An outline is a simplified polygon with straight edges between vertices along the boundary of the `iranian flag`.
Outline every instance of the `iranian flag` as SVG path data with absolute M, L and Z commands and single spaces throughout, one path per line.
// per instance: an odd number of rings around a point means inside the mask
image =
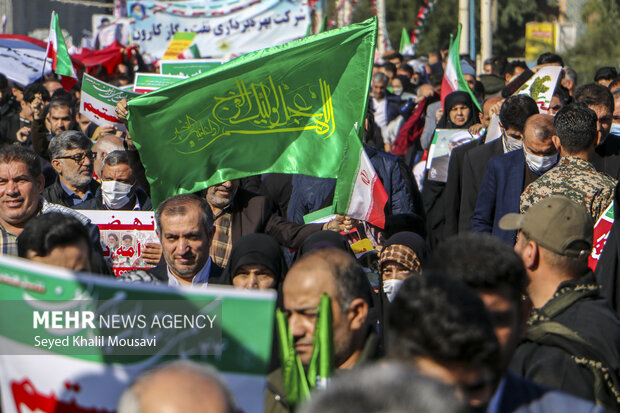
M 614 222 L 614 203 L 613 201 L 599 218 L 594 226 L 593 239 L 593 248 L 589 260 L 589 267 L 594 271 L 605 246 Z
M 455 91 L 463 91 L 468 93 L 480 111 L 481 109 L 476 98 L 464 78 L 462 72 L 460 60 L 459 49 L 461 29 L 461 25 L 459 24 L 456 38 L 454 40 L 451 34 L 449 53 L 448 58 L 443 77 L 441 89 L 441 97 L 442 107 L 443 107 L 446 96 Z
M 377 31 L 376 18 L 274 47 L 250 53 L 201 74 L 135 98 L 128 102 L 128 129 L 138 149 L 150 183 L 152 200 L 155 206 L 170 196 L 180 193 L 192 193 L 224 181 L 265 173 L 285 173 L 337 179 L 334 201 L 335 213 L 347 215 L 383 228 L 385 222 L 384 211 L 387 195 L 361 144 Z
M 52 68 L 55 73 L 61 77 L 61 82 L 64 89 L 68 92 L 78 81 L 78 79 L 66 46 L 59 23 L 57 12 L 52 12 L 50 31 L 48 42 L 48 46 L 47 57 L 52 59 Z

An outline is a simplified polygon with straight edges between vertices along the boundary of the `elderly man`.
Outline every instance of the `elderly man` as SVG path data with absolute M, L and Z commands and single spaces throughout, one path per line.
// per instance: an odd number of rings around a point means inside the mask
M 372 299 L 367 279 L 362 269 L 348 253 L 333 249 L 319 249 L 299 259 L 288 272 L 283 285 L 283 306 L 288 318 L 288 325 L 293 338 L 295 348 L 301 362 L 306 368 L 309 364 L 312 356 L 316 314 L 322 293 L 326 293 L 332 298 L 333 328 L 335 367 L 339 369 L 350 369 L 371 356 L 376 349 L 376 336 L 371 334 L 367 320 L 369 307 Z M 265 398 L 265 412 L 283 412 L 289 410 L 282 382 L 282 371 L 278 369 L 269 375 Z
M 588 266 L 588 258 L 592 249 L 593 235 L 593 220 L 583 205 L 564 197 L 553 196 L 542 200 L 530 208 L 523 214 L 507 214 L 500 222 L 500 227 L 507 230 L 520 230 L 514 249 L 523 261 L 528 277 L 527 291 L 534 309 L 528 323 L 528 330 L 526 336 L 517 349 L 511 363 L 511 369 L 516 373 L 548 387 L 559 389 L 602 405 L 611 411 L 617 411 L 620 391 L 618 372 L 620 367 L 620 320 L 603 297 L 599 296 L 599 288 Z
M 524 212 L 542 199 L 554 195 L 562 195 L 584 205 L 595 221 L 601 216 L 612 201 L 615 188 L 617 181 L 606 174 L 597 171 L 591 161 L 594 155 L 597 135 L 597 117 L 595 112 L 582 104 L 573 104 L 562 109 L 556 116 L 554 122 L 557 134 L 552 137 L 555 146 L 559 148 L 561 158 L 557 166 L 549 171 L 529 185 L 521 195 L 520 200 L 520 211 Z
M 44 190 L 43 195 L 47 201 L 69 207 L 73 207 L 93 197 L 99 188 L 99 183 L 92 179 L 94 154 L 91 150 L 92 143 L 83 133 L 76 131 L 63 131 L 52 138 L 49 147 L 49 153 L 51 160 L 51 164 L 58 176 L 55 182 Z
M 398 116 L 401 102 L 399 97 L 388 92 L 387 88 L 389 81 L 388 76 L 383 73 L 378 73 L 372 76 L 371 87 L 371 98 L 370 102 L 373 110 L 375 123 L 383 130 L 390 122 Z
M 488 232 L 500 238 L 512 246 L 516 238 L 516 232 L 501 230 L 498 225 L 499 219 L 507 213 L 519 211 L 520 195 L 528 185 L 557 164 L 559 157 L 558 152 L 551 138 L 556 134 L 553 116 L 536 114 L 527 119 L 525 127 L 522 150 L 512 151 L 492 158 L 488 163 L 487 169 L 480 190 L 472 219 L 472 230 L 478 232 Z
M 111 274 L 103 260 L 99 239 L 99 231 L 96 225 L 91 225 L 89 219 L 73 210 L 63 206 L 50 203 L 41 197 L 44 185 L 44 180 L 41 170 L 39 159 L 35 153 L 19 146 L 6 146 L 0 149 L 0 255 L 18 256 L 17 238 L 22 232 L 27 223 L 34 217 L 42 213 L 58 212 L 73 216 L 89 229 L 91 245 L 93 252 L 91 259 L 91 269 L 102 274 Z
M 211 284 L 225 284 L 229 283 L 222 274 L 223 270 L 214 263 L 209 256 L 209 251 L 213 234 L 213 215 L 205 199 L 189 194 L 172 196 L 160 204 L 155 215 L 158 236 L 162 247 L 164 260 L 158 266 L 147 271 L 134 271 L 123 274 L 120 280 L 131 282 L 162 282 L 174 286 L 191 286 L 199 288 L 204 288 Z
M 137 186 L 133 171 L 131 167 L 128 155 L 126 151 L 113 151 L 104 158 L 100 176 L 101 180 L 101 186 L 97 190 L 93 197 L 76 206 L 76 209 L 101 210 L 130 210 L 149 211 L 153 210 L 151 201 L 146 192 Z
M 159 413 L 183 412 L 204 413 L 237 413 L 236 404 L 230 392 L 216 371 L 207 365 L 203 365 L 188 361 L 175 361 L 163 365 L 142 374 L 122 395 L 119 401 L 117 413 L 136 413 L 140 412 Z

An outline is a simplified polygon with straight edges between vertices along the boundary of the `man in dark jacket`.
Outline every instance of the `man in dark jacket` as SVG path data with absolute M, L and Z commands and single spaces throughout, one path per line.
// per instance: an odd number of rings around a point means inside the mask
M 521 298 L 526 294 L 527 276 L 521 260 L 511 247 L 497 241 L 497 239 L 487 234 L 465 233 L 444 242 L 434 251 L 426 268 L 445 273 L 462 281 L 477 292 L 491 318 L 501 351 L 499 370 L 502 376 L 489 405 L 487 413 L 540 412 L 558 411 L 580 413 L 602 412 L 603 408 L 597 408 L 590 402 L 543 386 L 508 371 L 508 366 L 525 328 L 525 321 L 530 308 L 529 303 Z
M 128 155 L 126 151 L 113 151 L 106 156 L 103 161 L 103 166 L 100 173 L 101 183 L 101 187 L 98 188 L 93 197 L 77 205 L 75 209 L 106 210 L 129 210 L 150 211 L 153 209 L 151 201 L 145 191 L 137 185 L 130 163 Z
M 515 250 L 520 256 L 525 266 L 529 281 L 527 291 L 534 308 L 531 315 L 526 336 L 515 352 L 511 365 L 513 371 L 540 384 L 565 391 L 576 396 L 596 402 L 611 411 L 618 411 L 620 388 L 618 374 L 620 367 L 620 320 L 607 301 L 599 295 L 599 288 L 588 266 L 588 257 L 592 248 L 593 234 L 592 218 L 583 206 L 567 198 L 558 196 L 543 199 L 527 210 L 525 214 L 506 214 L 499 223 L 500 227 L 507 230 L 519 230 Z
M 58 175 L 56 181 L 44 190 L 43 197 L 50 202 L 72 208 L 93 197 L 99 188 L 99 183 L 92 179 L 95 155 L 91 150 L 92 142 L 83 133 L 71 130 L 59 132 L 52 139 L 48 148 L 52 166 Z

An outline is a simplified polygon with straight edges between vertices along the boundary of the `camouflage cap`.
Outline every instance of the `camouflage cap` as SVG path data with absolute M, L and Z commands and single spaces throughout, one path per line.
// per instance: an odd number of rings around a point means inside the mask
M 591 251 L 593 242 L 593 225 L 592 218 L 583 205 L 562 196 L 554 196 L 543 199 L 531 207 L 523 214 L 510 213 L 503 216 L 499 222 L 499 227 L 504 230 L 520 230 L 530 239 L 551 251 L 564 256 L 580 257 L 589 255 Z

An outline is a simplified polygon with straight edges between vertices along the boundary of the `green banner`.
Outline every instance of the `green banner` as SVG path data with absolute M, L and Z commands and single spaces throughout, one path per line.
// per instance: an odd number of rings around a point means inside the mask
M 177 75 L 189 77 L 208 72 L 210 70 L 221 65 L 222 61 L 216 61 L 200 59 L 185 59 L 183 60 L 162 60 L 160 63 L 160 73 L 166 75 Z
M 365 22 L 323 33 L 286 44 L 251 53 L 167 88 L 136 98 L 129 102 L 129 130 L 144 163 L 154 205 L 177 193 L 192 193 L 224 181 L 269 172 L 300 173 L 318 177 L 337 178 L 351 138 L 351 130 L 363 125 L 376 39 L 376 18 Z M 364 127 L 359 127 L 355 138 L 361 137 Z

